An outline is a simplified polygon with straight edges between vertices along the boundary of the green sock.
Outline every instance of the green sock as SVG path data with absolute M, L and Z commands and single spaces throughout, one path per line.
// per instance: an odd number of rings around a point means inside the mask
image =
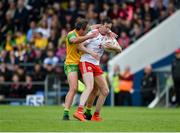
M 86 107 L 85 112 L 86 114 L 91 115 L 91 108 Z
M 69 116 L 69 110 L 68 109 L 64 109 L 64 116 L 67 115 Z

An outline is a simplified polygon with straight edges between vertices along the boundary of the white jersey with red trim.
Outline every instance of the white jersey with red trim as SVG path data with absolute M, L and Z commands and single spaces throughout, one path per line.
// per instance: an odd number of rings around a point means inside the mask
M 107 41 L 109 37 L 105 35 L 103 35 L 99 33 L 100 34 L 96 37 L 91 39 L 86 40 L 85 42 L 86 46 L 85 44 L 86 48 L 87 48 L 93 51 L 99 55 L 100 58 L 103 54 L 104 50 L 102 47 L 102 45 L 106 44 L 105 43 L 103 43 Z M 99 65 L 99 60 L 97 60 L 89 54 L 86 53 L 82 55 L 80 61 L 81 62 L 89 62 L 95 65 Z M 87 34 L 91 34 L 93 32 L 98 31 L 96 30 L 93 30 Z

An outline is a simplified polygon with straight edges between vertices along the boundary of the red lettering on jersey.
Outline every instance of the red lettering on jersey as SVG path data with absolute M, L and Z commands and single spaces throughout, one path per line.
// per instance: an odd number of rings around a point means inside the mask
M 99 47 L 99 49 L 102 49 L 102 44 L 98 45 Z

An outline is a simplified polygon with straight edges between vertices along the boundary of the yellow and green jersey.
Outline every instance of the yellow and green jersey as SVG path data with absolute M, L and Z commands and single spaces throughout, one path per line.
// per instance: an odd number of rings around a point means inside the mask
M 81 52 L 79 52 L 77 48 L 79 46 L 76 44 L 74 44 L 70 42 L 70 40 L 79 36 L 77 32 L 75 31 L 77 30 L 72 30 L 74 31 L 70 31 L 67 36 L 66 39 L 66 57 L 65 64 L 68 65 L 72 64 L 76 65 L 76 64 L 78 65 L 80 61 Z

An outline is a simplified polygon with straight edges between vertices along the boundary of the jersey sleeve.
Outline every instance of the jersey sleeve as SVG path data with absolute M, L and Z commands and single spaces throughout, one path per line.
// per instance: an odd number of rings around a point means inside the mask
M 67 37 L 69 44 L 73 44 L 69 41 L 72 39 L 77 37 L 77 35 L 73 32 L 74 33 L 69 33 L 67 36 Z

